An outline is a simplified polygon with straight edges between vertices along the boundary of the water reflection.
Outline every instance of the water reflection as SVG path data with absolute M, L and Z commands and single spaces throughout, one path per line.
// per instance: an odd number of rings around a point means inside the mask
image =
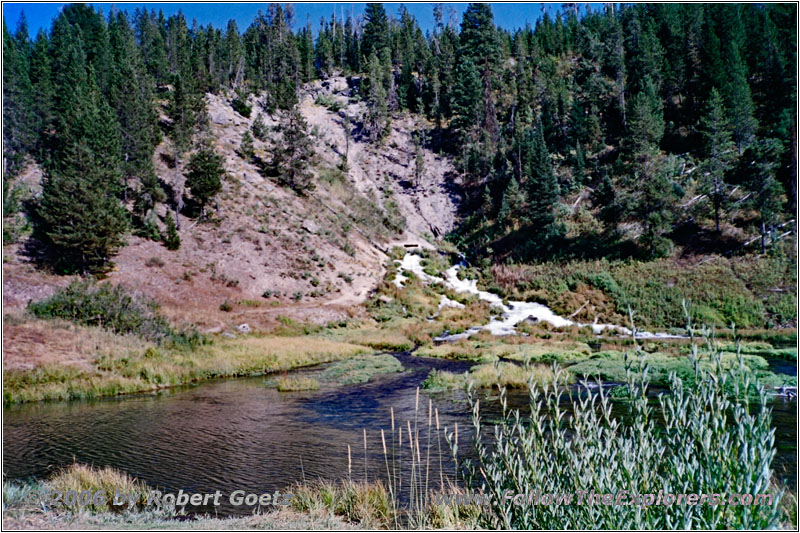
M 170 491 L 211 492 L 220 489 L 226 494 L 237 489 L 260 493 L 282 490 L 296 481 L 316 479 L 364 478 L 363 429 L 367 430 L 368 445 L 366 467 L 368 479 L 385 479 L 386 471 L 379 431 L 390 427 L 390 408 L 394 408 L 398 425 L 415 416 L 416 388 L 432 368 L 465 371 L 470 364 L 400 355 L 407 372 L 384 376 L 366 384 L 312 392 L 282 393 L 265 386 L 263 378 L 218 381 L 158 394 L 90 402 L 24 405 L 4 410 L 4 473 L 7 478 L 47 477 L 58 467 L 76 462 L 119 468 L 154 486 Z M 772 405 L 778 452 L 775 469 L 783 477 L 793 480 L 796 472 L 796 403 L 777 399 Z M 451 428 L 458 421 L 463 442 L 469 438 L 469 408 L 462 393 L 433 395 L 433 404 L 439 411 L 441 424 Z M 421 394 L 419 428 L 427 427 L 427 395 Z M 485 414 L 490 417 L 498 416 L 496 402 L 486 402 Z M 253 511 L 249 509 L 225 507 L 217 510 L 222 514 Z M 429 479 L 438 481 L 438 458 L 433 461 Z M 513 395 L 513 404 L 525 404 L 525 395 Z M 352 469 L 348 471 L 347 445 L 352 447 Z M 452 475 L 452 463 L 444 459 L 445 475 Z M 402 456 L 408 470 L 409 449 L 403 449 Z M 425 432 L 420 443 L 425 454 Z

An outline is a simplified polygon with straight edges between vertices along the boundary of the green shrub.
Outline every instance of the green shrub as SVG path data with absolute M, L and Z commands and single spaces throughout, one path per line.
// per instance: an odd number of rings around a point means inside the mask
M 131 295 L 121 285 L 97 284 L 92 280 L 79 280 L 60 290 L 50 297 L 41 301 L 28 303 L 28 311 L 36 317 L 48 319 L 59 318 L 86 325 L 99 326 L 117 333 L 133 333 L 150 340 L 158 342 L 177 335 L 166 320 L 158 314 L 158 305 L 154 302 Z
M 234 110 L 238 113 L 246 118 L 249 118 L 251 114 L 252 108 L 246 101 L 246 99 L 236 96 L 238 97 L 234 98 L 231 104 Z
M 712 368 L 704 369 L 694 354 L 687 359 L 693 377 L 691 387 L 673 372 L 669 378 L 670 393 L 659 395 L 664 427 L 659 427 L 647 394 L 649 377 L 646 369 L 637 374 L 627 371 L 623 385 L 610 394 L 601 387 L 582 397 L 573 397 L 572 413 L 565 413 L 564 402 L 568 374 L 555 367 L 556 377 L 544 390 L 533 388 L 530 394 L 530 417 L 508 407 L 505 389 L 501 389 L 502 414 L 493 434 L 496 439 L 490 444 L 484 442 L 483 422 L 477 401 L 471 395 L 477 461 L 464 463 L 468 486 L 479 487 L 489 496 L 489 504 L 481 518 L 480 526 L 493 529 L 765 529 L 781 527 L 783 493 L 774 486 L 771 463 L 776 451 L 765 390 L 750 381 L 750 373 L 740 358 L 739 368 L 727 368 L 713 343 L 702 356 L 712 361 Z M 575 504 L 567 505 L 520 505 L 506 497 L 508 492 L 514 495 L 573 494 L 612 494 L 633 499 L 634 505 Z M 768 504 L 740 505 L 685 504 L 663 505 L 646 504 L 660 492 L 667 494 L 729 495 L 733 493 L 771 496 Z M 612 411 L 611 395 L 624 400 L 622 419 Z M 755 397 L 755 407 L 747 400 Z M 450 441 L 455 453 L 458 445 Z
M 165 225 L 166 223 L 166 229 L 162 237 L 162 241 L 167 249 L 173 251 L 180 249 L 181 241 L 180 236 L 177 230 L 177 227 L 175 222 L 171 216 L 167 215 Z
M 335 113 L 341 110 L 343 107 L 342 103 L 337 100 L 331 95 L 321 95 L 315 99 L 315 104 L 325 107 L 330 111 Z

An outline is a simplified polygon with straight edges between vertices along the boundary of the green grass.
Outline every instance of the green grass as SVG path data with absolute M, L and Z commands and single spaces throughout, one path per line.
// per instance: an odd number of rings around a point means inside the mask
M 587 301 L 591 304 L 578 319 L 590 320 L 597 315 L 602 322 L 625 323 L 628 306 L 636 311 L 639 326 L 654 328 L 683 327 L 686 323 L 681 304 L 684 299 L 691 300 L 693 317 L 696 322 L 727 327 L 732 323 L 741 328 L 763 328 L 796 323 L 795 303 L 797 282 L 793 255 L 784 256 L 719 258 L 693 266 L 683 266 L 668 258 L 649 262 L 596 260 L 592 261 L 550 262 L 531 265 L 498 265 L 491 267 L 485 285 L 510 299 L 540 301 L 564 316 L 570 315 Z
M 531 382 L 540 385 L 550 382 L 554 376 L 551 368 L 545 365 L 533 365 L 528 368 L 512 363 L 500 362 L 498 363 L 477 365 L 464 374 L 456 374 L 446 371 L 432 370 L 422 384 L 422 388 L 433 392 L 445 390 L 465 389 L 470 385 L 474 388 L 486 389 L 498 387 L 526 389 Z
M 276 379 L 276 387 L 279 392 L 304 391 L 314 391 L 320 389 L 320 384 L 318 380 L 314 378 L 306 376 L 282 376 Z
M 215 378 L 259 375 L 318 365 L 369 353 L 371 350 L 363 346 L 312 337 L 287 337 L 252 335 L 235 339 L 218 338 L 212 343 L 193 348 L 183 347 L 150 347 L 133 356 L 128 350 L 101 354 L 93 361 L 93 368 L 89 369 L 60 365 L 50 365 L 27 370 L 8 370 L 3 373 L 4 405 L 24 402 L 86 399 L 153 390 Z
M 623 382 L 626 378 L 626 368 L 625 353 L 611 350 L 592 354 L 591 358 L 566 366 L 566 370 L 577 378 L 588 377 L 614 382 Z M 684 355 L 675 355 L 657 352 L 645 355 L 644 360 L 648 367 L 648 378 L 651 384 L 666 387 L 669 383 L 669 375 L 672 371 L 682 380 L 689 383 L 694 382 L 694 369 L 688 357 Z M 744 370 L 765 386 L 796 385 L 796 377 L 771 372 L 767 361 L 759 355 L 742 354 Z M 738 359 L 735 353 L 720 351 L 723 368 L 734 368 L 738 366 Z M 709 370 L 713 362 L 707 358 L 700 357 L 699 362 L 700 369 Z M 637 369 L 642 367 L 635 361 L 632 368 Z
M 361 356 L 355 357 L 347 360 L 336 362 L 329 367 L 322 371 L 319 377 L 323 382 L 331 382 L 344 385 L 353 384 L 364 383 L 368 381 L 373 377 L 377 375 L 390 373 L 403 372 L 403 365 L 394 357 L 388 354 L 379 354 L 381 355 Z

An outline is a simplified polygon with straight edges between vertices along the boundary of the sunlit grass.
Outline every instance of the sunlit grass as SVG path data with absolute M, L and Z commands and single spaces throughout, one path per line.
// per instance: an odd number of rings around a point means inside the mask
M 318 390 L 320 386 L 319 380 L 306 376 L 282 376 L 276 379 L 276 387 L 279 392 L 304 391 L 311 391 Z
M 484 364 L 473 367 L 470 371 L 460 374 L 445 371 L 433 370 L 422 384 L 423 389 L 434 391 L 464 389 L 470 386 L 480 389 L 497 388 L 521 389 L 528 388 L 530 382 L 540 386 L 553 380 L 553 372 L 550 366 L 542 365 L 531 365 L 527 368 L 513 363 L 500 362 L 492 364 Z
M 62 400 L 83 399 L 153 390 L 212 378 L 257 375 L 279 372 L 341 360 L 372 351 L 367 347 L 326 339 L 309 337 L 253 336 L 234 339 L 216 338 L 213 343 L 191 348 L 172 348 L 151 346 L 134 356 L 128 352 L 100 354 L 95 360 L 92 369 L 53 364 L 32 369 L 4 371 L 4 404 L 44 400 Z

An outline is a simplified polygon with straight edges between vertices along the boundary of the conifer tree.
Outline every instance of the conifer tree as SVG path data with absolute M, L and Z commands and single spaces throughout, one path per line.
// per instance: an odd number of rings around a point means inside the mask
M 377 57 L 381 57 L 384 50 L 388 48 L 389 25 L 385 10 L 381 3 L 367 3 L 364 15 L 364 25 L 361 48 L 364 57 L 369 59 L 373 53 Z
M 205 147 L 191 156 L 189 163 L 187 167 L 186 184 L 190 191 L 193 197 L 198 203 L 201 208 L 201 214 L 205 213 L 205 208 L 207 204 L 222 188 L 222 178 L 225 172 L 222 162 L 222 156 L 218 155 L 211 148 Z
M 119 153 L 119 129 L 113 112 L 102 98 L 91 68 L 88 79 L 74 88 L 73 94 L 76 100 L 68 115 L 60 117 L 66 127 L 62 131 L 58 149 L 51 164 L 47 168 L 35 219 L 37 234 L 51 249 L 56 267 L 61 270 L 88 273 L 102 272 L 109 267 L 111 258 L 124 242 L 123 235 L 127 229 L 127 215 L 119 201 L 122 174 Z
M 374 142 L 381 139 L 388 133 L 389 123 L 387 96 L 383 83 L 384 80 L 383 69 L 380 62 L 374 52 L 369 59 L 369 83 L 366 115 L 364 119 L 365 128 L 370 140 Z
M 707 111 L 701 122 L 702 129 L 704 136 L 704 154 L 706 158 L 702 169 L 705 174 L 705 191 L 711 200 L 714 212 L 714 218 L 716 231 L 720 232 L 720 212 L 724 207 L 727 199 L 725 179 L 726 174 L 733 164 L 736 155 L 735 148 L 725 115 L 724 103 L 717 89 L 712 89 L 709 99 Z
M 4 159 L 6 163 L 6 170 L 13 173 L 21 168 L 24 155 L 33 151 L 36 143 L 36 129 L 33 99 L 33 91 L 29 76 L 29 51 L 25 40 L 12 38 L 3 20 L 3 95 L 4 99 L 3 114 L 4 125 L 3 130 Z M 23 16 L 17 35 L 28 34 Z
M 261 141 L 265 141 L 267 136 L 267 129 L 261 113 L 259 113 L 254 120 L 251 129 L 253 136 L 257 139 Z
M 172 217 L 167 215 L 165 220 L 166 228 L 164 233 L 162 236 L 162 240 L 166 248 L 173 251 L 178 250 L 181 244 L 180 236 L 177 230 L 177 227 Z
M 724 63 L 728 77 L 723 87 L 725 98 L 730 114 L 730 123 L 732 124 L 734 140 L 740 153 L 753 141 L 757 125 L 754 115 L 751 93 L 747 80 L 747 67 L 734 43 L 726 43 Z
M 535 128 L 529 128 L 526 133 L 522 148 L 522 168 L 527 204 L 524 218 L 531 228 L 533 238 L 537 239 L 552 235 L 555 218 L 554 212 L 559 195 L 559 188 L 545 140 L 541 117 L 537 116 Z
M 307 131 L 308 126 L 298 107 L 296 106 L 282 115 L 279 129 L 282 136 L 281 140 L 276 143 L 273 163 L 279 175 L 279 181 L 299 193 L 304 194 L 313 188 L 312 175 L 309 168 L 313 154 L 312 144 Z
M 468 139 L 474 127 L 478 124 L 481 100 L 481 81 L 477 70 L 471 59 L 467 58 L 458 64 L 455 75 L 455 85 L 452 92 L 452 111 L 453 117 L 452 126 L 460 139 Z

